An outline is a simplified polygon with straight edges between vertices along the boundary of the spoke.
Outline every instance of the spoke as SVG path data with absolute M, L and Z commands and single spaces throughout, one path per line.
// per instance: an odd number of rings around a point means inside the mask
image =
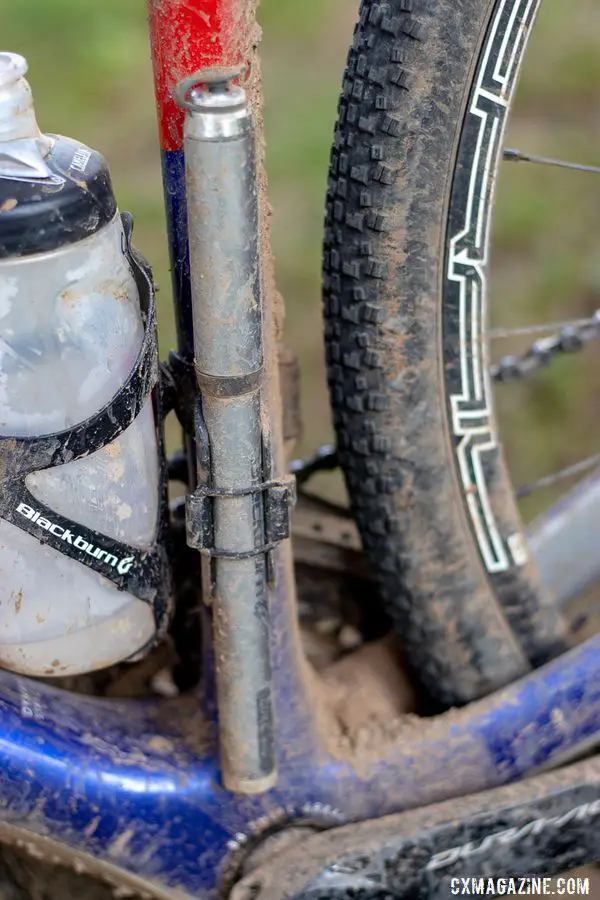
M 520 487 L 516 492 L 517 499 L 522 499 L 530 495 L 536 491 L 551 486 L 559 481 L 568 479 L 584 473 L 600 466 L 600 454 L 597 454 L 529 484 Z
M 600 167 L 540 156 L 525 153 L 516 149 L 505 149 L 503 153 L 504 160 L 509 161 L 520 161 L 569 169 L 584 172 L 596 174 L 600 174 Z
M 567 328 L 578 328 L 583 326 L 588 323 L 588 319 L 581 318 L 573 320 L 553 322 L 549 323 L 518 327 L 506 328 L 496 328 L 488 329 L 486 333 L 492 339 L 501 339 L 519 336 L 525 336 L 535 334 L 542 334 L 556 330 L 561 330 Z

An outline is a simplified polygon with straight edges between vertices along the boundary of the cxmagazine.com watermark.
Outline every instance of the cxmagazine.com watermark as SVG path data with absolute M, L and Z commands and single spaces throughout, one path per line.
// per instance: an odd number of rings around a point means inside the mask
M 449 890 L 450 896 L 491 896 L 495 897 L 504 896 L 590 896 L 590 879 L 586 877 L 546 877 L 527 876 L 527 877 L 494 878 L 488 877 L 450 877 L 449 882 Z

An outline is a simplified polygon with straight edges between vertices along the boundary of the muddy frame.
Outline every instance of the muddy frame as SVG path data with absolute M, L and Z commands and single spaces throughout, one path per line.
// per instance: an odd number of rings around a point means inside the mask
M 0 673 L 0 838 L 135 890 L 162 898 L 210 898 L 235 869 L 236 861 L 251 843 L 272 830 L 302 820 L 322 829 L 381 817 L 510 784 L 543 768 L 563 763 L 600 732 L 600 636 L 593 639 L 521 681 L 465 709 L 415 723 L 395 722 L 366 747 L 358 748 L 351 735 L 344 735 L 322 701 L 318 677 L 306 666 L 299 642 L 290 541 L 277 550 L 278 582 L 270 597 L 279 778 L 275 789 L 249 798 L 226 791 L 220 780 L 215 706 L 212 699 L 210 650 L 206 655 L 203 688 L 191 695 L 165 701 L 114 701 L 72 694 L 4 672 Z M 181 113 L 171 99 L 177 81 L 208 65 L 250 64 L 248 90 L 258 122 L 261 110 L 260 77 L 256 53 L 259 37 L 252 4 L 242 0 L 148 0 L 180 354 L 191 356 L 190 297 L 187 250 Z M 275 344 L 281 329 L 281 315 L 266 252 L 264 277 L 268 286 L 266 327 L 270 362 L 266 388 L 271 415 L 276 467 L 281 474 L 285 468 Z M 260 198 L 263 224 L 268 220 L 265 196 Z

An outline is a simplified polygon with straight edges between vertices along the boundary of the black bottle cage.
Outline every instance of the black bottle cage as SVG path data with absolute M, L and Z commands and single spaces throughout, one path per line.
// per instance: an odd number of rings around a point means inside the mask
M 165 461 L 156 328 L 155 291 L 150 268 L 146 262 L 131 246 L 132 218 L 127 212 L 122 217 L 126 238 L 125 252 L 129 260 L 139 293 L 145 331 L 143 342 L 132 371 L 120 389 L 100 411 L 75 427 L 48 435 L 32 438 L 0 437 L 0 517 L 35 537 L 38 541 L 100 574 L 123 590 L 153 606 L 158 634 L 162 634 L 167 627 L 171 601 L 170 576 L 167 545 L 168 533 L 167 478 Z M 83 526 L 55 512 L 35 498 L 26 485 L 26 477 L 33 472 L 60 466 L 91 455 L 112 442 L 132 424 L 151 395 L 160 454 L 160 499 L 155 541 L 148 551 L 136 549 Z

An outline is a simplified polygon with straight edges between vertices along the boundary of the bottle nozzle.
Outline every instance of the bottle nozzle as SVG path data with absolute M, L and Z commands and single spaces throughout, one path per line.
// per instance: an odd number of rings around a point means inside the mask
M 15 82 L 16 82 L 26 74 L 28 70 L 28 65 L 26 59 L 18 54 L 6 52 L 0 52 L 0 89 Z
M 50 144 L 47 138 L 41 134 L 36 119 L 31 89 L 25 77 L 28 67 L 26 59 L 18 54 L 0 51 L 0 177 L 18 178 L 22 177 L 45 178 L 49 175 L 45 160 Z
M 29 85 L 24 76 L 28 68 L 26 60 L 21 55 L 5 52 L 0 52 L 0 142 L 25 139 L 39 138 L 40 133 L 36 120 L 32 95 Z

